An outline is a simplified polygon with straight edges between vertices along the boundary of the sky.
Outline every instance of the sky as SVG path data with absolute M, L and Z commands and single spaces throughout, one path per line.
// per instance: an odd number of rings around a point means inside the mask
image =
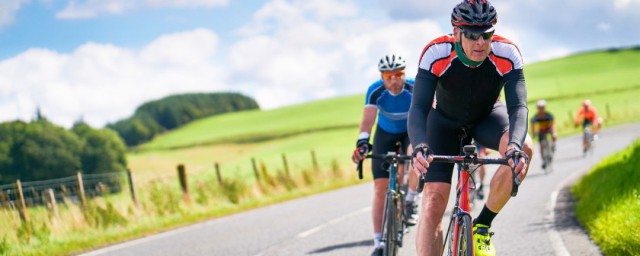
M 190 93 L 237 92 L 254 98 L 264 110 L 323 99 L 366 92 L 368 86 L 380 77 L 376 65 L 378 60 L 387 53 L 398 53 L 407 59 L 407 76 L 414 76 L 422 49 L 432 38 L 452 32 L 450 21 L 451 9 L 460 1 L 426 0 L 266 0 L 0 0 L 0 122 L 33 119 L 38 108 L 52 122 L 67 128 L 80 119 L 98 128 L 128 117 L 143 103 L 176 94 Z M 518 45 L 526 64 L 591 50 L 640 45 L 640 0 L 518 0 L 493 0 L 493 4 L 498 12 L 497 34 L 507 37 Z

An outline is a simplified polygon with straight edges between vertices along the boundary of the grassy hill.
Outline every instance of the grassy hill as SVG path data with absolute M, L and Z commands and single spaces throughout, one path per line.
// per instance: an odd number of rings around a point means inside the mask
M 251 177 L 250 161 L 252 157 L 273 166 L 282 166 L 281 154 L 286 154 L 297 170 L 308 168 L 310 161 L 310 150 L 315 150 L 321 163 L 327 166 L 336 162 L 344 168 L 352 168 L 349 157 L 356 137 L 364 99 L 364 94 L 319 101 L 265 111 L 250 111 L 227 114 L 197 121 L 177 130 L 159 136 L 151 142 L 143 145 L 127 156 L 132 170 L 148 177 L 174 175 L 176 163 L 184 163 L 195 172 L 211 170 L 214 160 L 224 165 L 223 171 L 242 177 Z M 585 98 L 589 98 L 599 110 L 607 125 L 640 120 L 640 83 L 636 74 L 640 73 L 640 50 L 629 49 L 616 51 L 599 51 L 579 54 L 558 59 L 525 65 L 525 75 L 527 82 L 530 116 L 536 112 L 535 101 L 545 98 L 548 102 L 548 110 L 555 114 L 560 134 L 569 134 L 579 132 L 572 123 L 574 113 Z M 367 81 L 363 81 L 362 92 L 366 90 Z

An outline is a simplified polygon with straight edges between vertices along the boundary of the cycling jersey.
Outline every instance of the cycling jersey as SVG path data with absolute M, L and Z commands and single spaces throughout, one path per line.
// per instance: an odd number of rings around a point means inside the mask
M 527 123 L 526 90 L 523 72 L 523 63 L 519 50 L 512 42 L 498 35 L 493 36 L 490 53 L 483 63 L 476 67 L 468 67 L 461 62 L 454 49 L 455 40 L 453 35 L 444 35 L 430 42 L 424 49 L 420 60 L 413 93 L 414 97 L 409 119 L 409 133 L 412 145 L 427 144 L 427 122 L 429 113 L 435 95 L 436 103 L 434 108 L 446 118 L 459 122 L 463 126 L 472 127 L 488 117 L 494 109 L 494 105 L 504 87 L 508 115 L 510 136 L 509 143 L 521 149 L 525 139 L 528 127 Z
M 554 120 L 553 115 L 547 112 L 544 112 L 544 115 L 541 116 L 539 113 L 536 113 L 535 116 L 531 119 L 531 123 L 534 124 L 538 123 L 539 133 L 541 133 L 551 132 L 552 125 Z
M 583 122 L 583 127 L 587 125 L 588 124 L 596 123 L 595 120 L 596 122 L 598 116 L 596 110 L 593 106 L 589 106 L 586 111 L 585 111 L 584 107 L 581 107 L 578 111 L 575 122 L 578 123 L 581 121 Z
M 386 89 L 382 80 L 379 80 L 370 85 L 367 91 L 365 105 L 372 105 L 378 107 L 378 126 L 386 131 L 386 132 L 396 134 L 407 132 L 407 119 L 412 97 L 412 92 L 415 79 L 407 78 L 406 77 L 403 90 L 397 95 L 391 94 L 389 90 Z

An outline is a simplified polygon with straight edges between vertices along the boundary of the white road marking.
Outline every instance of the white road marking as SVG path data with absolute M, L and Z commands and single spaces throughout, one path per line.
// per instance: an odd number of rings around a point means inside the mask
M 584 175 L 587 170 L 583 167 L 579 171 L 575 172 L 571 175 L 563 180 L 556 188 L 551 194 L 549 211 L 548 213 L 549 219 L 553 222 L 548 230 L 548 235 L 556 255 L 561 256 L 570 256 L 570 254 L 565 246 L 563 241 L 559 233 L 555 227 L 555 214 L 554 212 L 558 195 L 560 190 L 567 185 L 570 181 L 575 179 L 579 176 Z
M 365 212 L 371 211 L 371 207 L 369 206 L 370 207 L 365 207 L 361 209 L 342 216 L 329 221 L 329 222 L 322 224 L 305 231 L 298 234 L 297 237 L 300 238 L 304 238 L 313 234 L 329 226 L 340 222 L 348 218 L 361 214 Z

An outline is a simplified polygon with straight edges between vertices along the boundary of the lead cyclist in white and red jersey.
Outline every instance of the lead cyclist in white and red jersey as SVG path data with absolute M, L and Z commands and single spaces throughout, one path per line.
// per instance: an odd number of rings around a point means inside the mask
M 451 19 L 453 34 L 440 36 L 426 45 L 422 53 L 415 82 L 411 109 L 409 113 L 408 128 L 411 143 L 414 147 L 413 165 L 420 176 L 425 172 L 426 179 L 423 193 L 422 212 L 419 220 L 416 241 L 418 255 L 438 255 L 442 253 L 443 237 L 441 223 L 450 193 L 453 170 L 453 164 L 431 163 L 430 153 L 440 155 L 458 155 L 460 151 L 459 131 L 465 130 L 469 136 L 463 143 L 468 145 L 473 139 L 482 145 L 501 153 L 503 157 L 513 158 L 520 155 L 517 166 L 510 162 L 520 180 L 524 180 L 533 146 L 531 138 L 527 136 L 528 121 L 526 99 L 526 90 L 521 53 L 515 44 L 504 37 L 494 34 L 498 16 L 495 9 L 487 0 L 464 0 L 453 8 Z M 474 221 L 473 234 L 476 256 L 495 255 L 495 248 L 491 240 L 490 228 L 493 220 L 510 198 L 512 183 L 511 167 L 503 166 L 498 169 L 490 181 L 490 189 L 486 203 L 478 216 Z M 506 104 L 496 101 L 504 87 Z M 431 106 L 435 96 L 436 104 Z

